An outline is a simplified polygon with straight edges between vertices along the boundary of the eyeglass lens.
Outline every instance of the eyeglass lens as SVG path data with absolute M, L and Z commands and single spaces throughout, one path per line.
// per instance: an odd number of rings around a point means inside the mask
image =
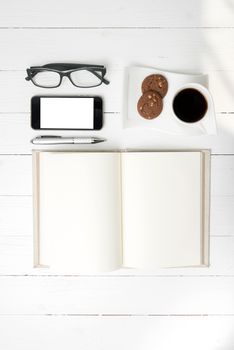
M 79 87 L 92 87 L 97 86 L 101 84 L 102 75 L 101 72 L 97 72 L 91 73 L 93 72 L 83 69 L 85 70 L 77 70 L 70 73 L 70 79 L 72 80 L 73 84 Z M 59 73 L 52 71 L 38 71 L 32 78 L 33 82 L 37 85 L 43 87 L 57 87 L 60 83 L 61 77 Z
M 87 70 L 79 70 L 71 72 L 70 77 L 74 85 L 82 87 L 90 87 L 100 85 L 101 81 L 101 72 L 97 72 L 98 76 Z
M 46 87 L 55 87 L 59 85 L 61 79 L 59 74 L 55 72 L 45 71 L 40 71 L 32 78 L 34 83 L 39 86 Z

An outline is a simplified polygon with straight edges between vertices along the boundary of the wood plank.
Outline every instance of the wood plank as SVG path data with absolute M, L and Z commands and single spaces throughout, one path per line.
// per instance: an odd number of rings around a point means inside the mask
M 85 95 L 96 94 L 100 96 L 104 99 L 104 111 L 109 113 L 113 112 L 118 113 L 123 113 L 123 103 L 128 96 L 123 96 L 123 80 L 127 73 L 126 72 L 123 67 L 116 68 L 110 65 L 108 68 L 108 77 L 111 83 L 107 86 L 103 84 L 96 88 L 87 91 L 87 89 L 79 89 L 75 87 L 66 80 L 59 89 L 43 89 L 35 86 L 29 82 L 25 81 L 26 71 L 0 71 L 0 114 L 19 113 L 30 113 L 30 101 L 32 96 L 37 95 L 53 95 L 57 94 L 62 95 Z M 234 71 L 226 69 L 223 71 L 209 71 L 210 88 L 215 104 L 216 112 L 224 114 L 224 116 L 228 117 L 226 113 L 234 113 L 234 103 L 232 93 L 234 89 Z M 12 96 L 14 96 L 14 103 L 12 103 Z M 203 69 L 201 70 L 207 73 L 209 72 Z M 228 133 L 228 124 L 226 127 Z
M 32 269 L 32 263 L 33 259 L 32 254 L 32 200 L 30 196 L 23 197 L 21 196 L 0 196 L 0 275 L 18 275 L 22 274 L 43 275 L 48 275 L 59 274 L 59 272 L 52 269 Z M 144 271 L 130 270 L 125 269 L 116 271 L 112 274 L 117 275 L 173 275 L 178 276 L 187 275 L 233 275 L 234 267 L 234 221 L 233 217 L 234 201 L 233 196 L 226 196 L 220 194 L 213 198 L 212 196 L 211 225 L 210 260 L 211 264 L 209 268 L 171 269 L 161 269 Z
M 157 349 L 164 350 L 176 349 L 185 350 L 189 349 L 192 350 L 203 349 L 210 350 L 219 349 L 232 350 L 234 346 L 234 336 L 233 332 L 234 322 L 234 317 L 216 316 L 183 316 L 179 317 L 173 316 L 166 317 L 160 316 L 155 317 L 145 316 L 138 317 L 128 316 L 120 316 L 116 317 L 112 316 L 103 317 L 97 316 L 88 317 L 80 316 L 67 316 L 63 317 L 49 316 L 8 316 L 6 317 L 0 316 L 0 348 L 6 350 L 10 350 L 15 349 L 17 343 L 17 350 L 33 350 L 50 349 L 52 344 L 56 346 L 56 350 L 72 349 L 79 349 L 114 350 L 134 348 L 136 350 L 140 350 L 144 349 L 151 350 Z
M 10 0 L 0 6 L 0 28 L 19 27 L 51 27 L 49 30 L 0 29 L 0 43 L 1 47 L 0 68 L 8 71 L 0 72 L 0 153 L 30 153 L 29 102 L 31 95 L 47 91 L 26 86 L 21 72 L 27 65 L 60 60 L 95 61 L 108 64 L 108 72 L 112 80 L 108 90 L 98 90 L 98 94 L 104 96 L 106 111 L 118 113 L 111 116 L 101 134 L 112 139 L 105 147 L 136 146 L 137 131 L 120 132 L 122 117 L 122 89 L 123 67 L 130 64 L 152 65 L 168 69 L 210 73 L 210 85 L 215 101 L 221 133 L 218 137 L 206 138 L 171 140 L 150 132 L 149 143 L 144 143 L 147 149 L 151 144 L 163 148 L 188 145 L 203 147 L 211 147 L 214 153 L 233 153 L 233 111 L 233 67 L 234 49 L 232 28 L 221 29 L 217 27 L 233 27 L 233 0 L 163 1 L 153 0 L 110 3 L 106 0 L 101 0 L 98 4 L 82 3 L 72 0 L 56 2 L 52 0 L 35 4 L 27 0 L 23 0 L 19 3 Z M 217 160 L 217 177 L 212 178 L 212 234 L 216 235 L 211 237 L 212 265 L 209 270 L 213 277 L 117 277 L 113 276 L 107 277 L 0 277 L 0 348 L 5 350 L 55 348 L 59 350 L 64 348 L 89 350 L 94 347 L 103 350 L 112 348 L 161 349 L 219 349 L 232 350 L 234 346 L 233 325 L 233 277 L 214 277 L 219 274 L 233 274 L 233 172 L 232 157 L 226 162 Z M 0 266 L 11 274 L 31 272 L 32 237 L 31 232 L 31 159 L 15 157 L 5 163 L 0 155 L 0 196 L 0 234 Z M 166 316 L 121 316 L 122 313 L 157 314 L 161 312 Z M 65 84 L 56 94 L 79 93 Z M 118 28 L 123 27 L 142 27 L 141 32 L 137 29 L 125 29 L 103 30 L 105 26 Z M 146 131 L 137 138 L 138 145 L 145 139 Z M 93 29 L 65 29 L 69 27 L 74 28 L 88 27 Z M 144 29 L 149 26 L 163 29 Z M 54 28 L 63 26 L 64 30 Z M 83 316 L 74 316 L 81 312 Z M 183 316 L 188 312 L 192 316 Z M 142 45 L 142 52 L 137 48 Z M 18 114 L 25 113 L 18 119 Z
M 211 222 L 210 229 L 213 235 L 217 235 L 230 236 L 234 235 L 234 220 L 233 216 L 234 210 L 234 197 L 231 195 L 221 195 L 217 196 L 213 195 L 212 197 L 211 206 Z
M 214 154 L 234 154 L 234 114 L 217 114 L 217 123 L 219 132 L 217 136 L 187 136 L 173 137 L 169 135 L 161 133 L 156 130 L 148 130 L 147 128 L 133 129 L 122 129 L 122 119 L 123 117 L 121 113 L 104 113 L 104 127 L 99 131 L 94 131 L 90 134 L 106 138 L 109 141 L 104 144 L 94 146 L 98 149 L 123 149 L 128 148 L 147 149 L 165 149 L 202 148 L 211 149 Z M 0 154 L 30 154 L 33 147 L 30 140 L 37 135 L 47 134 L 50 132 L 42 131 L 38 132 L 30 129 L 30 117 L 28 113 L 15 114 L 9 113 L 0 114 Z M 85 132 L 73 131 L 60 131 L 59 135 L 72 135 L 83 136 Z M 93 146 L 86 145 L 81 147 L 80 145 L 72 147 L 72 149 L 93 149 Z M 63 148 L 71 149 L 71 146 L 61 146 L 60 149 Z
M 49 89 L 39 88 L 32 84 L 33 83 L 25 81 L 26 71 L 0 71 L 0 91 L 2 96 L 0 96 L 0 112 L 3 113 L 8 112 L 19 113 L 29 113 L 31 108 L 31 97 L 35 95 L 91 95 L 95 94 L 105 98 L 106 103 L 104 104 L 105 112 L 119 112 L 121 109 L 120 105 L 121 93 L 121 84 L 123 77 L 123 71 L 112 69 L 108 74 L 111 84 L 107 86 L 108 85 L 103 84 L 100 86 L 87 91 L 87 89 L 77 88 L 67 81 L 66 81 L 57 89 Z M 12 96 L 14 96 L 14 103 L 12 103 Z
M 219 314 L 234 315 L 234 277 L 189 277 L 185 278 L 177 277 L 141 277 L 137 278 L 133 277 L 100 277 L 92 278 L 79 276 L 75 277 L 45 277 L 36 276 L 32 277 L 1 277 L 0 302 L 0 315 L 35 314 L 41 315 L 48 314 L 69 315 L 84 314 L 106 314 L 110 315 L 135 314 L 147 315 L 152 314 L 177 314 L 181 315 L 190 314 L 198 315 L 211 314 Z
M 1 27 L 104 27 L 182 27 L 199 27 L 234 26 L 232 11 L 233 1 L 205 0 L 190 1 L 182 0 L 164 0 L 163 2 L 159 0 L 146 0 L 143 2 L 139 0 L 128 0 L 128 2 L 120 0 L 116 3 L 105 0 L 99 0 L 98 5 L 91 2 L 80 2 L 78 3 L 74 0 L 69 0 L 59 3 L 55 0 L 49 0 L 45 3 L 39 2 L 33 4 L 28 0 L 21 0 L 19 4 L 13 0 L 9 0 L 0 7 L 0 19 Z
M 218 155 L 214 155 L 212 156 L 211 165 L 212 178 L 211 181 L 211 188 L 212 196 L 233 196 L 234 194 L 234 156 L 230 155 L 224 155 L 226 156 Z
M 0 273 L 11 274 L 37 273 L 41 274 L 56 273 L 53 271 L 36 271 L 32 269 L 32 219 L 31 194 L 31 156 L 0 156 L 0 192 L 2 196 L 0 199 L 0 232 L 1 236 Z M 233 240 L 234 224 L 234 218 L 233 214 L 234 204 L 234 192 L 233 187 L 234 175 L 234 156 L 212 156 L 212 163 L 211 219 L 211 235 L 216 236 L 230 236 L 223 240 L 219 241 L 219 237 L 211 240 L 211 267 L 208 269 L 176 269 L 172 271 L 157 271 L 156 274 L 161 274 L 165 275 L 170 274 L 180 275 L 187 274 L 203 275 L 232 274 L 234 266 L 234 244 Z M 122 271 L 116 273 L 132 274 L 132 271 Z M 155 274 L 155 271 L 149 271 L 148 274 Z
M 0 114 L 0 154 L 20 154 L 31 155 L 32 148 L 36 148 L 30 142 L 35 136 L 42 135 L 51 134 L 51 131 L 38 131 L 31 129 L 30 124 L 30 117 L 29 113 L 19 113 L 15 114 L 9 113 Z M 109 141 L 104 144 L 95 145 L 96 149 L 102 148 L 111 149 L 119 148 L 122 137 L 123 139 L 122 121 L 120 115 L 115 113 L 104 113 L 104 125 L 101 131 L 58 131 L 53 133 L 66 136 L 83 136 L 86 132 L 88 135 L 104 137 Z M 93 145 L 79 145 L 77 149 L 88 149 L 93 150 Z M 63 149 L 65 146 L 57 146 L 58 149 Z M 229 144 L 227 150 L 231 150 L 231 145 Z M 52 146 L 51 149 L 56 148 Z
M 28 196 L 32 194 L 32 178 L 31 155 L 0 155 L 0 195 L 24 195 Z M 223 197 L 224 201 L 226 196 L 234 196 L 234 155 L 212 155 L 211 164 L 211 195 L 217 197 Z
M 94 29 L 57 29 L 53 30 L 43 29 L 27 29 L 23 30 L 5 29 L 0 29 L 0 45 L 1 49 L 0 64 L 1 70 L 24 70 L 29 66 L 62 61 L 92 63 L 101 63 L 117 69 L 126 66 L 136 64 L 183 72 L 233 71 L 234 46 L 233 35 L 234 28 L 194 29 L 130 29 Z M 227 73 L 224 85 L 234 83 Z M 59 94 L 60 89 L 54 90 Z M 58 41 L 61 45 L 55 45 Z
M 204 268 L 191 268 L 155 269 L 149 270 L 125 269 L 121 269 L 108 273 L 99 274 L 99 276 L 113 276 L 117 277 L 126 276 L 133 276 L 137 277 L 144 276 L 181 276 L 185 277 L 192 276 L 234 276 L 234 236 L 222 237 L 215 237 L 211 236 L 210 245 L 210 267 Z M 26 235 L 8 235 L 4 232 L 1 232 L 0 237 L 0 276 L 13 275 L 34 275 L 38 276 L 53 275 L 60 276 L 61 272 L 52 268 L 33 268 L 33 243 L 32 234 L 28 234 L 26 230 Z M 31 224 L 31 217 L 29 217 L 29 221 Z M 89 274 L 90 278 L 92 278 L 92 274 Z
M 11 195 L 9 196 L 0 196 L 0 234 L 7 235 L 23 235 L 23 236 L 32 234 L 32 199 L 30 195 L 26 196 L 17 196 Z M 233 216 L 234 206 L 234 197 L 220 194 L 219 196 L 212 195 L 211 206 L 211 236 L 234 236 L 234 220 Z M 11 218 L 14 217 L 14 220 Z
M 27 156 L 25 155 L 21 156 L 9 155 L 0 155 L 0 195 L 8 196 L 11 195 L 32 195 L 32 167 L 31 156 Z
M 32 129 L 30 127 L 30 118 L 29 114 L 0 114 L 0 153 L 5 154 L 24 154 L 31 153 L 31 146 L 30 141 L 33 135 Z
M 32 231 L 33 227 L 32 222 L 32 196 L 0 196 L 0 236 L 11 237 L 9 236 L 17 237 L 32 236 Z M 4 250 L 3 246 L 1 249 Z M 4 248 L 7 250 L 7 247 Z

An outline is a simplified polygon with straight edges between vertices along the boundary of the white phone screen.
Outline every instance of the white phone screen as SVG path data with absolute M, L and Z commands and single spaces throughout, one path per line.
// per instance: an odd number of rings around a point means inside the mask
M 94 129 L 94 98 L 48 98 L 44 97 L 40 99 L 40 127 L 43 129 Z

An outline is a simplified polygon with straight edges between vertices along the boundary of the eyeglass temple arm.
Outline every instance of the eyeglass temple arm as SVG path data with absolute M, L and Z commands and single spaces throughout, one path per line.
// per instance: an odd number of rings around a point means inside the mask
M 28 69 L 27 68 L 27 74 L 28 72 L 27 78 L 26 76 L 25 80 L 31 80 L 31 78 L 36 77 L 34 76 L 38 73 L 36 72 L 33 73 L 33 71 L 30 71 L 30 74 Z
M 110 81 L 101 76 L 96 72 L 92 70 L 88 70 L 90 71 L 101 80 L 102 80 L 103 83 L 107 85 L 110 84 Z
M 80 68 L 90 67 L 94 67 L 103 69 L 105 68 L 104 65 L 100 65 L 84 64 L 66 63 L 50 63 L 52 64 L 47 64 L 43 66 L 35 66 L 30 68 L 49 68 L 59 70 L 64 70 Z
M 35 67 L 31 67 L 31 68 L 26 70 L 28 75 L 28 76 L 24 79 L 28 81 L 32 79 L 30 78 L 32 78 L 39 72 L 35 70 L 35 72 L 32 68 L 33 68 Z

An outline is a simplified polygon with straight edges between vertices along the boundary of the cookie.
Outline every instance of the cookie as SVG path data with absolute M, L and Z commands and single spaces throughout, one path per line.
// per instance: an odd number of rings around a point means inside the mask
M 142 95 L 138 101 L 137 106 L 138 113 L 144 118 L 147 119 L 153 119 L 157 117 L 161 112 L 163 108 L 163 104 L 161 96 L 157 92 L 153 91 L 148 91 Z
M 142 83 L 142 86 L 141 86 L 143 94 L 148 91 L 153 91 L 151 90 L 158 92 L 162 98 L 165 96 L 168 90 L 168 84 L 167 79 L 163 76 L 159 74 L 153 74 L 148 76 L 147 76 Z

